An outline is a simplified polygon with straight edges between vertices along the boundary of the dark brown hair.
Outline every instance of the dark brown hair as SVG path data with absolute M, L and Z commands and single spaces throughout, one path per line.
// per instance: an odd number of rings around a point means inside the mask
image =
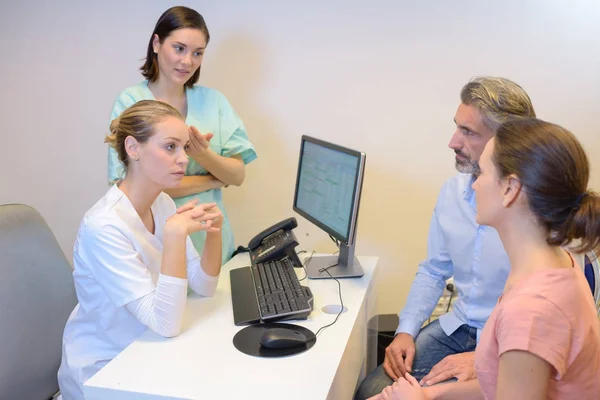
M 182 116 L 175 108 L 164 102 L 153 100 L 142 100 L 132 105 L 110 123 L 110 134 L 106 136 L 105 142 L 115 149 L 126 170 L 129 164 L 129 159 L 125 147 L 125 140 L 129 135 L 141 143 L 145 143 L 154 133 L 154 125 L 163 121 L 169 116 L 178 118 L 183 120 Z
M 159 74 L 158 60 L 156 55 L 153 50 L 153 45 L 154 35 L 157 35 L 161 44 L 175 30 L 187 28 L 197 29 L 204 33 L 207 45 L 210 39 L 210 35 L 206 24 L 202 16 L 196 11 L 187 7 L 181 6 L 175 6 L 165 11 L 158 20 L 149 41 L 147 51 L 145 62 L 140 68 L 142 75 L 151 82 L 155 82 L 158 78 Z M 200 66 L 185 84 L 186 87 L 191 88 L 198 81 L 200 74 Z
M 502 124 L 497 131 L 492 159 L 501 177 L 506 177 L 512 174 L 516 175 L 522 184 L 529 206 L 541 225 L 548 230 L 547 243 L 556 246 L 568 245 L 575 239 L 581 239 L 580 244 L 573 249 L 579 252 L 585 252 L 599 249 L 600 241 L 600 195 L 587 189 L 590 169 L 587 156 L 580 143 L 571 132 L 559 126 L 535 118 L 510 121 Z

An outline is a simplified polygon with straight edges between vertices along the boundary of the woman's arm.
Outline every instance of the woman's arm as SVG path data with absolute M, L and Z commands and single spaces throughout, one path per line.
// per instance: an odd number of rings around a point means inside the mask
M 187 154 L 191 157 L 217 179 L 227 185 L 231 185 L 240 186 L 243 182 L 245 178 L 245 165 L 240 155 L 233 155 L 229 157 L 224 157 L 214 152 L 209 145 L 213 136 L 212 132 L 204 135 L 198 131 L 196 127 L 190 125 L 189 134 L 190 141 Z
M 204 192 L 213 189 L 221 189 L 225 184 L 210 174 L 206 175 L 198 175 L 184 176 L 179 187 L 164 190 L 164 192 L 173 198 L 177 198 L 191 195 Z
M 368 399 L 369 400 L 483 400 L 484 398 L 477 380 L 473 380 L 464 382 L 440 384 L 426 388 L 422 388 L 416 379 L 407 372 L 404 377 L 400 377 L 391 385 L 387 387 L 379 394 Z
M 212 207 L 206 208 L 206 211 L 215 217 L 210 222 L 211 229 L 205 229 L 207 233 L 202 257 L 199 256 L 190 238 L 187 238 L 187 270 L 189 286 L 195 293 L 204 296 L 211 296 L 215 293 L 222 262 L 222 236 L 221 232 L 223 220 L 223 216 L 218 208 L 213 202 Z M 197 200 L 193 200 L 177 208 L 177 213 L 183 213 L 194 208 Z
M 207 236 L 214 236 L 211 247 L 220 249 L 220 222 L 212 224 L 214 219 L 221 220 L 222 216 L 214 204 L 205 204 L 195 207 L 191 202 L 189 207 L 168 219 L 165 225 L 163 236 L 163 251 L 161 267 L 161 271 L 154 291 L 143 297 L 126 304 L 127 309 L 143 324 L 162 336 L 169 337 L 177 336 L 180 332 L 187 295 L 187 268 L 186 249 L 189 234 L 200 230 L 207 230 Z M 208 275 L 215 269 L 214 262 L 208 264 L 213 268 L 205 271 Z M 220 253 L 217 262 L 217 276 L 220 269 Z M 194 281 L 200 281 L 202 277 L 196 276 Z
M 235 155 L 230 157 L 224 157 L 217 154 L 209 148 L 193 158 L 194 160 L 212 174 L 216 178 L 224 184 L 229 185 L 240 186 L 243 182 L 245 178 L 245 167 L 244 163 L 239 155 Z
M 546 399 L 552 368 L 550 364 L 541 358 L 529 352 L 518 350 L 512 350 L 504 353 L 500 356 L 496 397 L 497 400 L 511 400 L 515 399 L 540 400 Z
M 217 277 L 220 273 L 222 261 L 222 235 L 220 230 L 217 232 L 207 232 L 206 239 L 201 260 L 201 267 L 206 274 L 212 277 Z M 222 222 L 219 222 L 218 229 L 221 229 Z M 221 217 L 220 221 L 222 221 Z
M 438 384 L 424 389 L 425 394 L 427 399 L 434 400 L 483 400 L 484 397 L 477 379 L 466 381 L 467 382 L 446 383 Z

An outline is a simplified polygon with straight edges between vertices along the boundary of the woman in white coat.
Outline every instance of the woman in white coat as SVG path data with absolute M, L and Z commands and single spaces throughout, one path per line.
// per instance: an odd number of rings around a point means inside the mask
M 215 203 L 197 205 L 194 201 L 177 208 L 171 197 L 163 193 L 164 189 L 177 187 L 183 178 L 188 162 L 186 151 L 189 139 L 189 128 L 178 111 L 166 103 L 145 100 L 136 103 L 111 122 L 109 135 L 106 140 L 116 151 L 127 171 L 124 179 L 115 183 L 108 191 L 84 216 L 74 247 L 74 280 L 79 303 L 71 314 L 64 331 L 62 361 L 58 375 L 63 400 L 83 399 L 83 384 L 148 328 L 163 336 L 170 337 L 179 335 L 189 286 L 198 295 L 210 296 L 214 294 L 220 272 L 222 243 L 221 235 L 222 215 Z M 188 235 L 199 231 L 207 232 L 206 244 L 200 259 Z

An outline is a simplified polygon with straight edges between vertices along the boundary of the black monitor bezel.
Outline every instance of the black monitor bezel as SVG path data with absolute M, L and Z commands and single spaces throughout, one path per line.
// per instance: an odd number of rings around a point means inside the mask
M 345 245 L 354 245 L 356 236 L 356 228 L 360 203 L 366 157 L 364 153 L 309 136 L 304 134 L 301 138 L 301 143 L 299 155 L 293 203 L 293 210 L 312 223 Z M 348 237 L 345 237 L 316 219 L 306 212 L 297 207 L 298 191 L 305 143 L 308 142 L 333 150 L 348 154 L 356 157 L 358 161 L 357 170 L 352 197 L 352 210 L 347 227 Z

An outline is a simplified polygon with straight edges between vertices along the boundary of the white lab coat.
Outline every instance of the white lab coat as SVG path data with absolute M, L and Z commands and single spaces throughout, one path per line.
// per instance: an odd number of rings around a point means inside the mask
M 62 360 L 58 375 L 59 384 L 64 400 L 83 399 L 82 387 L 85 382 L 144 332 L 147 328 L 126 308 L 127 304 L 153 292 L 161 270 L 163 233 L 166 219 L 176 213 L 175 203 L 167 194 L 161 193 L 151 207 L 155 224 L 155 234 L 149 233 L 128 198 L 115 184 L 108 191 L 84 216 L 74 246 L 74 281 L 79 302 L 68 319 L 64 332 Z M 206 275 L 200 265 L 200 258 L 188 236 L 186 246 L 188 277 L 200 274 L 199 284 L 192 288 L 201 295 L 213 295 L 219 278 Z

